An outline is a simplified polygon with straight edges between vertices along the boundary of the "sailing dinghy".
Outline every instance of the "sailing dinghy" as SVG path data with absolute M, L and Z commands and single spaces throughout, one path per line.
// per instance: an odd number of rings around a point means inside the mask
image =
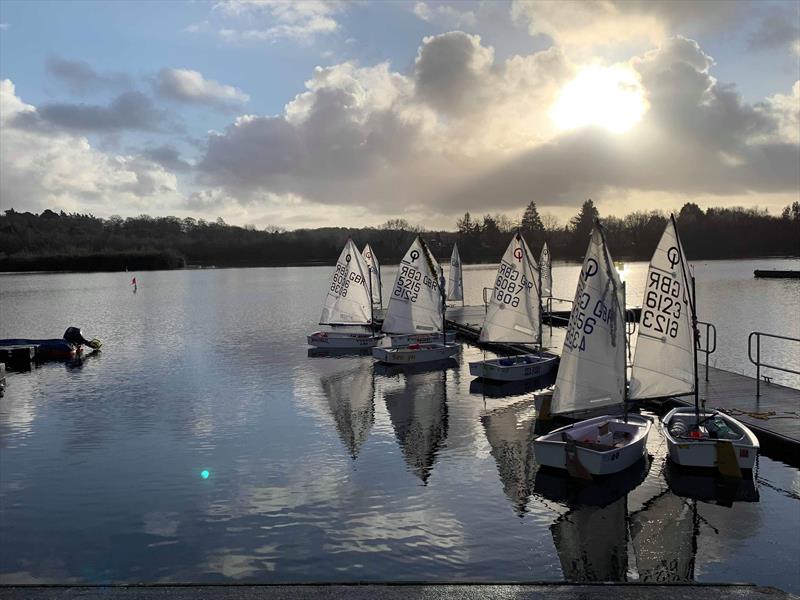
M 371 332 L 343 330 L 318 331 L 307 336 L 308 344 L 319 348 L 370 348 L 375 346 L 383 336 L 374 332 L 372 294 L 370 288 L 370 272 L 364 258 L 352 240 L 348 239 L 337 261 L 323 308 L 320 325 L 341 326 L 373 327 Z
M 539 345 L 539 352 L 511 356 L 469 363 L 470 375 L 485 379 L 504 382 L 518 381 L 545 376 L 558 365 L 558 356 L 541 352 L 541 329 L 540 274 L 538 266 L 522 236 L 517 231 L 500 262 L 493 291 L 479 339 L 483 343 L 528 344 Z
M 693 394 L 695 406 L 672 409 L 662 420 L 670 460 L 678 465 L 719 469 L 724 474 L 741 478 L 741 470 L 752 470 L 759 450 L 759 443 L 752 431 L 739 421 L 723 413 L 700 409 L 697 364 L 697 346 L 694 340 L 698 339 L 694 279 L 690 275 L 674 218 L 668 222 L 651 261 L 646 282 L 631 376 L 630 397 L 634 399 L 650 399 Z
M 463 307 L 464 301 L 463 279 L 462 264 L 456 242 L 454 244 L 451 256 L 447 292 L 447 301 L 461 301 Z
M 460 345 L 447 341 L 445 329 L 445 308 L 444 277 L 440 266 L 421 237 L 417 237 L 401 261 L 388 306 L 382 329 L 392 336 L 392 347 L 375 347 L 372 351 L 374 359 L 391 364 L 414 364 L 445 359 L 457 354 Z M 419 341 L 426 338 L 432 341 Z M 406 341 L 408 345 L 399 345 Z
M 370 287 L 372 299 L 372 304 L 382 310 L 383 301 L 382 298 L 382 288 L 380 264 L 376 254 L 369 244 L 366 244 L 362 252 L 366 264 L 369 269 L 370 275 Z
M 628 415 L 626 408 L 626 387 L 625 292 L 609 253 L 603 232 L 598 223 L 592 233 L 591 240 L 581 271 L 566 335 L 550 409 L 552 415 L 577 414 L 583 412 L 622 406 L 625 414 L 618 416 L 602 415 L 559 428 L 536 439 L 534 445 L 537 462 L 542 465 L 567 470 L 571 475 L 583 478 L 620 472 L 636 463 L 645 455 L 651 420 L 637 415 Z
M 541 276 L 541 288 L 540 295 L 542 299 L 552 297 L 552 265 L 550 252 L 546 242 L 542 246 L 539 263 Z

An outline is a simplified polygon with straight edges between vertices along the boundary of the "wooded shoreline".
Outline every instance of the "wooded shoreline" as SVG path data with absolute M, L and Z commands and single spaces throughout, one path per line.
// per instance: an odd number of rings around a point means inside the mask
M 457 221 L 457 231 L 424 231 L 401 220 L 392 220 L 379 227 L 359 228 L 332 227 L 286 231 L 273 227 L 260 231 L 251 226 L 241 227 L 226 224 L 220 219 L 213 223 L 188 218 L 139 216 L 125 219 L 118 217 L 103 219 L 90 215 L 58 213 L 48 210 L 38 214 L 8 210 L 0 217 L 0 272 L 43 271 L 133 271 L 190 268 L 197 265 L 221 267 L 263 267 L 331 265 L 349 236 L 362 248 L 368 242 L 384 264 L 397 264 L 416 235 L 422 235 L 438 260 L 447 261 L 456 242 L 464 264 L 497 263 L 512 233 L 519 229 L 536 253 L 546 240 L 554 260 L 581 260 L 594 221 L 600 216 L 590 199 L 566 226 L 542 222 L 534 203 L 530 203 L 518 223 L 500 215 L 487 215 L 475 220 L 468 213 Z M 677 218 L 687 256 L 692 260 L 779 257 L 800 257 L 800 202 L 795 202 L 778 217 L 756 209 L 728 208 L 701 209 L 692 203 L 684 205 Z M 654 211 L 633 213 L 622 218 L 602 217 L 612 255 L 618 260 L 650 260 L 668 215 Z

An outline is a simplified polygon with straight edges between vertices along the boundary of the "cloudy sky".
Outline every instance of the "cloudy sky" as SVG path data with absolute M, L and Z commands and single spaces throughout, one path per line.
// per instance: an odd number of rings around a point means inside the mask
M 4 209 L 81 211 L 99 215 L 177 215 L 292 228 L 329 225 L 376 225 L 396 216 L 422 226 L 451 228 L 463 212 L 519 214 L 530 199 L 563 222 L 591 196 L 606 215 L 653 209 L 671 210 L 690 200 L 704 206 L 760 206 L 774 213 L 800 195 L 800 6 L 797 2 L 642 0 L 467 2 L 344 2 L 248 0 L 213 2 L 20 2 L 0 1 L 0 202 Z

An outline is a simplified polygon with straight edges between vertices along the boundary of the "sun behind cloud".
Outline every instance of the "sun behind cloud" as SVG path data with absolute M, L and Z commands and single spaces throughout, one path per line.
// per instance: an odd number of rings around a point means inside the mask
M 550 117 L 558 129 L 564 131 L 592 125 L 600 126 L 616 133 L 626 132 L 639 121 L 647 110 L 647 104 L 641 84 L 636 74 L 629 68 L 618 65 L 607 67 L 596 65 L 591 65 L 580 70 L 576 77 L 562 88 L 549 113 Z

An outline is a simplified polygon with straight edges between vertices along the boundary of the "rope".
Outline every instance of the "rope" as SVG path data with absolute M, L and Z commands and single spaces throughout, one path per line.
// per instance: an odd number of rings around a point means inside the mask
M 779 415 L 774 411 L 750 411 L 733 408 L 727 409 L 722 409 L 718 408 L 714 409 L 732 416 L 747 416 L 756 419 L 766 421 L 772 419 L 796 418 L 800 417 L 800 413 L 796 411 L 783 411 L 783 415 Z

